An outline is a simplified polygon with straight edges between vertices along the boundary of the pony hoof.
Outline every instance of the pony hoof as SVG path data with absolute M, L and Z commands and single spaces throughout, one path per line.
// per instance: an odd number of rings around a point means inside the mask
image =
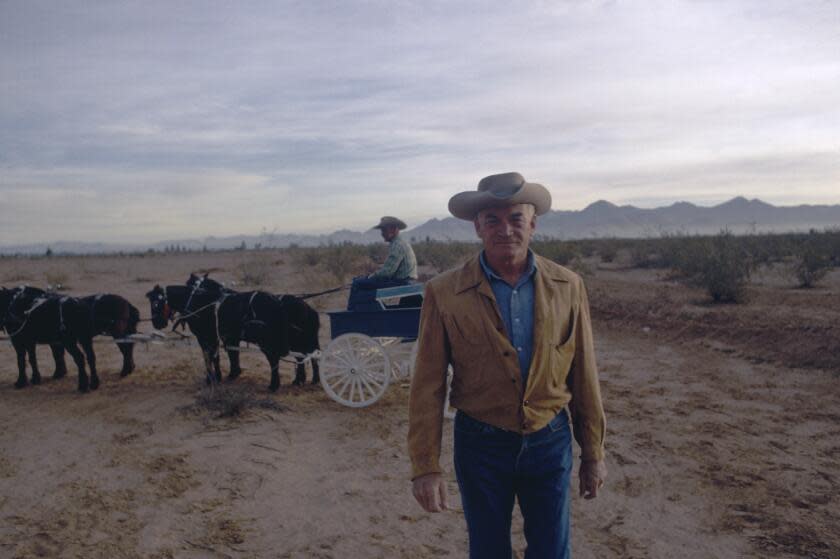
M 14 388 L 17 389 L 21 389 L 27 386 L 28 385 L 28 381 L 23 380 L 25 381 L 18 381 L 14 383 Z
M 98 389 L 99 385 L 99 380 L 97 379 L 93 379 L 95 380 L 91 380 L 90 385 L 89 387 L 91 391 Z
M 65 377 L 67 373 L 66 371 L 57 371 L 53 373 L 52 378 L 56 380 L 60 379 Z
M 40 376 L 33 376 L 31 380 L 31 384 L 34 385 L 39 385 L 41 384 L 41 380 Z
M 87 393 L 89 390 L 89 388 L 87 384 L 83 385 L 80 384 L 78 387 L 78 391 L 81 393 Z
M 275 393 L 279 390 L 279 384 L 277 385 L 271 384 L 268 389 L 270 392 Z

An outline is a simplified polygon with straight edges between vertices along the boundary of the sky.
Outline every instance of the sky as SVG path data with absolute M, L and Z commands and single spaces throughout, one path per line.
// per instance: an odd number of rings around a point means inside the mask
M 161 2 L 0 0 L 0 245 L 66 240 L 140 242 L 267 232 L 319 233 L 370 228 L 383 215 L 399 215 L 411 228 L 433 217 L 447 217 L 447 200 L 458 191 L 473 190 L 484 175 L 515 170 L 550 189 L 554 209 L 575 210 L 601 199 L 648 208 L 683 200 L 707 206 L 741 195 L 777 205 L 840 204 L 840 1 L 710 1 L 383 1 Z

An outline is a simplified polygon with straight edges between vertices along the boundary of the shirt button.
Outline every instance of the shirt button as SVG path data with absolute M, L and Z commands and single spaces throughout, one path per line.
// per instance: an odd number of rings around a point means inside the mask
M 517 351 L 522 352 L 523 350 L 523 348 L 521 347 L 517 347 Z
M 515 318 L 514 320 L 515 322 L 519 322 L 520 320 L 519 318 Z
M 510 352 L 506 351 L 504 351 L 502 355 L 506 357 L 510 355 Z
M 524 400 L 523 404 L 524 406 L 528 406 L 529 404 L 529 400 L 525 399 L 527 400 Z
M 517 381 L 518 380 L 514 377 L 511 378 L 512 383 L 514 383 L 514 385 Z

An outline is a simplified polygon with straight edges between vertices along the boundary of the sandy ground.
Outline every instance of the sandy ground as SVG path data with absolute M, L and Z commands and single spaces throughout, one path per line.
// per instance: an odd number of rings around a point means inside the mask
M 222 389 L 240 395 L 248 405 L 240 416 L 223 418 L 207 406 L 197 346 L 137 347 L 135 374 L 119 379 L 119 352 L 105 341 L 97 347 L 102 385 L 95 394 L 77 394 L 72 364 L 67 378 L 54 382 L 48 348 L 38 349 L 44 384 L 14 391 L 16 375 L 12 347 L 4 341 L 0 349 L 0 557 L 118 557 L 415 558 L 466 555 L 466 535 L 453 475 L 448 475 L 453 511 L 436 515 L 424 514 L 411 497 L 405 444 L 407 385 L 396 382 L 376 405 L 363 409 L 347 409 L 331 401 L 319 386 L 291 387 L 292 366 L 284 365 L 280 393 L 267 394 L 268 367 L 258 354 L 243 355 L 244 376 Z M 840 557 L 838 483 L 840 479 L 840 394 L 837 369 L 794 368 L 773 352 L 757 359 L 760 345 L 725 333 L 736 321 L 723 316 L 714 336 L 696 326 L 676 334 L 668 319 L 690 309 L 714 323 L 715 313 L 735 313 L 747 322 L 771 289 L 790 297 L 798 295 L 768 281 L 750 307 L 709 308 L 694 301 L 702 295 L 636 271 L 600 270 L 589 279 L 608 428 L 608 486 L 596 501 L 573 500 L 573 550 L 579 558 L 633 558 Z M 0 262 L 0 285 L 44 284 L 58 276 L 74 295 L 108 290 L 125 295 L 148 316 L 144 293 L 156 283 L 183 283 L 189 271 L 213 268 L 213 276 L 234 281 L 255 256 L 231 253 L 130 259 L 90 258 Z M 301 292 L 336 284 L 313 270 L 300 272 L 280 254 L 266 253 L 273 266 L 269 291 Z M 821 290 L 809 292 L 827 325 L 837 308 L 840 283 L 835 276 Z M 341 307 L 342 293 L 317 301 L 321 310 Z M 519 557 L 525 547 L 517 514 L 513 536 Z M 645 294 L 671 290 L 664 303 L 646 303 Z M 446 430 L 444 464 L 451 465 L 451 428 Z M 621 300 L 627 305 L 623 314 L 613 311 Z M 807 344 L 807 328 L 796 330 Z

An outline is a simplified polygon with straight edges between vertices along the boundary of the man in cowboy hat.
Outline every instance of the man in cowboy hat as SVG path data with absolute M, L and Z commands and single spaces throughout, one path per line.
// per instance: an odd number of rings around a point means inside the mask
M 454 216 L 473 222 L 484 249 L 460 268 L 443 273 L 426 284 L 419 331 L 418 350 L 410 391 L 408 440 L 414 496 L 426 511 L 436 512 L 447 509 L 447 495 L 439 462 L 447 366 L 453 365 L 450 404 L 458 410 L 454 428 L 454 464 L 469 535 L 470 558 L 511 558 L 510 528 L 514 500 L 518 500 L 525 523 L 526 559 L 570 558 L 569 534 L 570 486 L 573 434 L 581 448 L 580 495 L 594 499 L 605 481 L 604 446 L 605 420 L 600 394 L 587 296 L 580 276 L 534 253 L 528 248 L 536 226 L 536 217 L 549 211 L 552 197 L 543 185 L 526 182 L 520 173 L 505 173 L 482 178 L 476 191 L 461 192 L 450 199 L 448 208 Z
M 363 310 L 369 308 L 375 309 L 374 291 L 379 288 L 390 287 L 408 284 L 418 278 L 416 258 L 412 248 L 408 241 L 399 235 L 399 231 L 406 228 L 406 224 L 401 220 L 392 216 L 385 216 L 371 229 L 379 229 L 384 240 L 390 244 L 387 258 L 381 267 L 376 271 L 368 276 L 354 278 L 348 300 L 348 310 Z

